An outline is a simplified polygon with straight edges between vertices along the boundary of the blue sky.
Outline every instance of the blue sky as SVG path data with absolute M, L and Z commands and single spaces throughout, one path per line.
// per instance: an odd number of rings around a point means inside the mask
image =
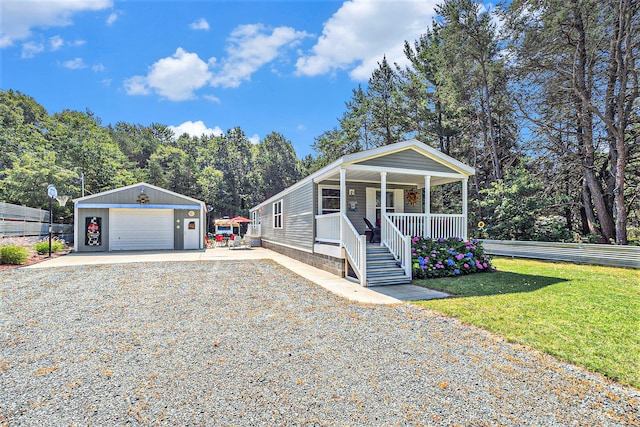
M 403 44 L 405 40 L 414 41 L 428 28 L 434 15 L 435 0 L 272 1 L 54 0 L 0 0 L 0 88 L 16 90 L 31 96 L 52 114 L 67 109 L 94 112 L 105 125 L 123 122 L 145 125 L 160 123 L 174 128 L 176 133 L 217 134 L 239 125 L 255 143 L 273 131 L 281 133 L 292 142 L 299 157 L 309 154 L 315 137 L 337 125 L 354 88 L 365 83 L 385 53 L 389 61 L 404 63 Z

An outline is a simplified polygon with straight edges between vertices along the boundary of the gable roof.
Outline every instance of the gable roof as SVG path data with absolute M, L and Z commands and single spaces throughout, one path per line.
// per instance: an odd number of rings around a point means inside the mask
M 75 199 L 74 198 L 74 203 L 90 201 L 91 200 L 101 198 L 117 193 L 123 192 L 137 188 L 145 189 L 150 189 L 175 197 L 179 198 L 187 202 L 203 205 L 204 202 L 166 189 L 143 182 L 139 183 L 102 192 Z
M 448 181 L 456 181 L 475 174 L 475 169 L 415 139 L 405 141 L 343 156 L 330 164 L 322 168 L 252 208 L 254 210 L 271 202 L 278 199 L 311 181 L 319 181 L 333 177 L 343 168 L 351 169 L 394 170 L 395 172 L 409 174 L 417 172 L 423 174 L 428 171 L 430 175 L 447 177 Z M 375 163 L 376 159 L 380 159 L 409 150 L 450 171 L 446 172 L 435 170 L 431 171 L 426 169 L 418 171 L 410 171 L 391 168 Z
M 360 163 L 407 150 L 412 150 L 435 162 L 466 176 L 471 176 L 475 174 L 475 169 L 415 139 L 411 139 L 397 143 L 384 146 L 356 153 L 343 156 L 343 164 L 354 163 Z

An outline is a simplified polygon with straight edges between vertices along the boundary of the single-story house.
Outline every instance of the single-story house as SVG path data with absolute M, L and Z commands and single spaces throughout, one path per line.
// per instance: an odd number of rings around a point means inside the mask
M 417 140 L 414 139 L 344 156 L 249 210 L 253 222 L 249 231 L 252 237 L 259 237 L 263 246 L 342 276 L 353 277 L 364 286 L 409 283 L 411 279 L 411 236 L 467 238 L 467 186 L 469 177 L 475 174 L 474 169 Z M 452 182 L 461 182 L 462 212 L 455 214 L 431 213 L 430 188 Z
M 204 237 L 206 228 L 206 210 L 204 202 L 161 188 L 145 183 L 140 183 L 84 197 L 74 200 L 74 251 L 83 252 L 137 250 L 174 250 L 205 249 Z

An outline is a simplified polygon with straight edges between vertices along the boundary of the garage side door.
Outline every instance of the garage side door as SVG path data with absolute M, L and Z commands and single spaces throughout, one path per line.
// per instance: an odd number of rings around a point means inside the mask
M 143 250 L 174 249 L 174 236 L 173 223 L 174 215 L 172 209 L 110 209 L 109 218 L 109 250 Z

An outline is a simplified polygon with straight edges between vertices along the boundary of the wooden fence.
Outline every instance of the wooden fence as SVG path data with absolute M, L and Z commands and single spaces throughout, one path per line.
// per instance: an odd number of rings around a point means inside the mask
M 634 246 L 601 245 L 597 244 L 541 242 L 525 241 L 482 240 L 485 252 L 491 255 L 496 255 L 559 261 L 565 261 L 583 264 L 589 264 L 621 267 L 640 268 L 640 247 Z

